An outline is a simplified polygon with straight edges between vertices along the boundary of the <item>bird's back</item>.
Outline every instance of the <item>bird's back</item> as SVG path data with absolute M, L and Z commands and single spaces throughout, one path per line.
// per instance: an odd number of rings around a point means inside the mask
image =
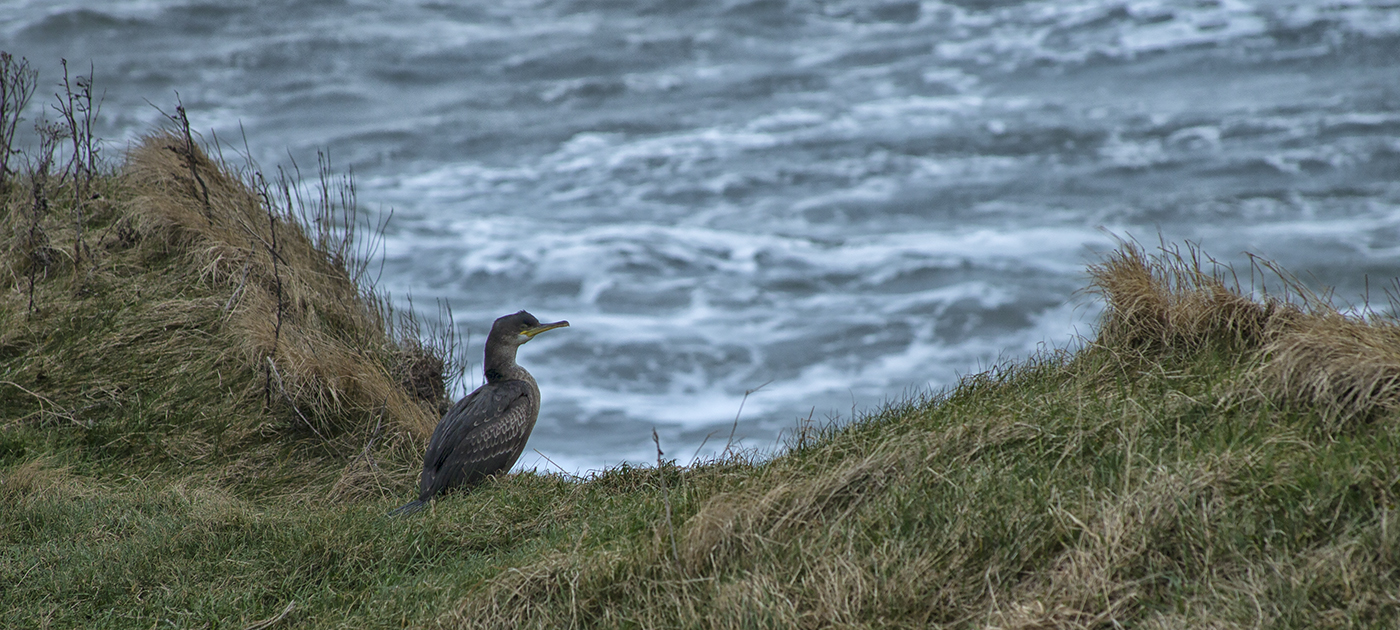
M 540 395 L 538 386 L 530 375 L 522 369 L 514 378 L 486 383 L 453 406 L 438 424 L 430 441 L 420 482 L 420 501 L 425 502 L 447 489 L 476 483 L 488 476 L 508 470 L 518 459 L 538 417 Z

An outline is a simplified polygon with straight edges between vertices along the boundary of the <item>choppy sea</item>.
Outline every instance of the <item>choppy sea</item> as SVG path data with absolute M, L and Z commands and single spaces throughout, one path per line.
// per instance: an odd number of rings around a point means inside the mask
M 1083 293 L 1085 268 L 1120 237 L 1193 244 L 1248 274 L 1247 251 L 1276 261 L 1312 285 L 1335 287 L 1339 303 L 1375 302 L 1400 273 L 1400 5 L 1393 0 L 491 0 L 2 0 L 0 47 L 42 70 L 31 119 L 43 115 L 67 59 L 75 74 L 93 73 L 103 99 L 99 132 L 114 155 L 182 101 L 196 130 L 253 153 L 261 164 L 315 164 L 315 151 L 326 150 L 337 169 L 354 171 L 367 216 L 392 211 L 379 287 L 435 316 L 437 300 L 450 304 L 478 373 L 481 342 L 494 317 L 521 309 L 573 326 L 541 336 L 520 352 L 545 392 L 540 421 L 519 467 L 578 471 L 656 459 L 650 429 L 681 464 L 723 449 L 732 429 L 744 447 L 771 449 L 798 418 L 838 422 L 888 401 L 949 386 L 963 375 L 1092 333 L 1099 307 Z

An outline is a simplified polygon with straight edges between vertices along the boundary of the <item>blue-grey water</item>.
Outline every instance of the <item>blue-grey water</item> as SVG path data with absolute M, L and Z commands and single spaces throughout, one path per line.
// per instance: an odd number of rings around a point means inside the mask
M 798 418 L 829 419 L 954 382 L 958 376 L 1090 333 L 1097 306 L 1082 294 L 1085 264 L 1113 245 L 1112 234 L 1198 243 L 1216 257 L 1249 269 L 1243 251 L 1270 257 L 1312 284 L 1336 286 L 1339 299 L 1360 303 L 1400 276 L 1400 6 L 1392 0 L 867 0 L 496 0 L 485 2 L 382 0 L 6 0 L 0 3 L 0 47 L 41 67 L 44 95 L 55 91 L 60 57 L 85 74 L 90 63 L 105 97 L 100 124 L 111 154 L 158 123 L 180 96 L 196 129 L 241 148 L 243 134 L 261 164 L 314 163 L 317 148 L 357 175 L 361 205 L 376 213 L 392 208 L 381 287 L 435 314 L 434 300 L 450 302 L 479 371 L 480 342 L 494 317 L 523 308 L 574 326 L 542 336 L 520 352 L 546 394 L 531 447 L 572 472 L 655 458 L 650 430 L 656 426 L 670 458 L 722 450 L 742 401 L 737 433 L 747 447 L 767 447 Z M 521 467 L 552 467 L 529 449 Z

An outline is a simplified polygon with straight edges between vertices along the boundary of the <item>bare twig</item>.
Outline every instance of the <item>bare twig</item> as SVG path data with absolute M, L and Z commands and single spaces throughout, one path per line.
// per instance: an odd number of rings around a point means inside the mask
M 85 243 L 83 237 L 83 207 L 88 198 L 97 166 L 100 145 L 94 136 L 92 125 L 101 107 L 100 100 L 94 105 L 92 90 L 92 80 L 94 72 L 91 68 L 88 76 L 71 77 L 66 59 L 62 59 L 64 94 L 56 95 L 58 102 L 52 106 L 59 114 L 67 126 L 67 135 L 72 144 L 72 154 L 63 170 L 64 177 L 71 171 L 74 202 L 73 210 L 76 233 L 74 244 L 74 259 L 75 271 L 80 264 Z
M 292 409 L 314 433 L 324 441 L 327 440 L 303 413 L 299 409 L 286 388 L 271 356 L 266 359 L 270 369 L 269 374 L 276 377 L 277 386 L 279 391 Z
M 14 146 L 16 134 L 22 111 L 28 103 L 36 88 L 38 71 L 30 68 L 26 58 L 21 58 L 17 63 L 10 53 L 0 51 L 0 196 L 4 195 L 8 187 L 11 175 L 16 173 L 9 168 L 9 157 L 20 153 Z
M 357 256 L 357 262 L 352 274 L 352 278 L 358 286 L 367 272 L 370 262 L 378 257 L 379 263 L 374 280 L 365 282 L 366 291 L 370 293 L 374 292 L 382 276 L 386 254 L 386 232 L 388 224 L 395 212 L 391 207 L 387 213 L 382 214 L 382 219 L 372 233 L 370 238 L 362 240 L 363 246 Z
M 229 299 L 223 308 L 223 312 L 227 313 L 238 297 L 244 290 L 251 267 L 251 257 L 245 264 L 242 276 L 240 282 L 231 295 Z
M 276 322 L 274 330 L 274 344 L 268 356 L 269 364 L 273 363 L 271 357 L 275 353 L 280 340 L 280 333 L 283 321 L 284 301 L 283 286 L 278 262 L 280 258 L 277 244 L 276 215 L 267 182 L 259 172 L 254 173 L 258 191 L 268 216 L 271 243 L 263 241 L 273 263 L 274 276 L 277 300 L 276 307 Z M 265 378 L 265 404 L 270 406 L 272 373 L 268 372 Z M 285 172 L 278 168 L 282 173 L 281 182 L 290 207 L 291 200 L 287 185 Z M 256 232 L 250 230 L 256 237 Z
M 195 156 L 195 147 L 186 110 L 176 92 L 177 102 L 176 115 L 169 117 L 177 126 L 184 141 L 183 153 L 194 182 L 198 184 L 201 197 L 204 207 L 206 218 L 212 222 L 212 208 L 210 203 L 209 192 L 207 185 L 198 171 Z
M 31 211 L 31 219 L 26 240 L 26 247 L 30 258 L 28 268 L 28 316 L 32 317 L 35 311 L 35 291 L 36 277 L 39 267 L 48 268 L 52 251 L 47 245 L 47 239 L 40 227 L 40 222 L 49 209 L 49 202 L 47 190 L 48 180 L 57 143 L 61 137 L 62 131 L 57 125 L 41 122 L 36 124 L 36 130 L 40 137 L 40 148 L 37 161 L 29 166 L 32 202 Z
M 370 437 L 360 453 L 355 460 L 364 459 L 373 469 L 378 470 L 378 466 L 372 455 L 371 450 L 381 434 L 383 417 L 385 409 L 382 405 L 377 417 L 376 426 Z
M 232 217 L 239 222 L 239 226 L 249 235 L 261 243 L 268 254 L 285 265 L 289 263 L 282 257 L 262 235 L 257 233 L 247 221 L 240 217 Z M 256 174 L 255 179 L 261 180 L 261 174 Z M 266 195 L 260 192 L 258 195 L 264 199 Z
M 545 455 L 537 449 L 532 449 L 544 459 L 557 468 L 564 474 L 574 479 L 578 479 L 578 476 L 570 473 L 561 466 Z
M 265 630 L 275 625 L 281 621 L 294 610 L 296 604 L 294 600 L 287 604 L 287 605 L 280 613 L 273 617 L 260 621 L 255 622 L 245 627 L 244 630 Z
M 464 351 L 470 342 L 469 332 L 464 344 L 458 335 L 453 311 L 450 302 L 438 298 L 437 302 L 438 312 L 436 320 L 427 322 L 426 348 L 429 352 L 441 359 L 444 378 L 444 391 L 450 400 L 458 389 L 465 384 L 470 363 Z
M 664 454 L 659 444 L 659 436 L 654 426 L 653 429 L 653 437 L 657 450 L 657 469 L 666 511 L 667 528 L 673 554 L 673 561 L 679 562 L 678 551 L 672 520 L 672 510 L 665 480 L 665 472 L 662 457 Z
M 730 453 L 733 446 L 733 441 L 739 419 L 744 405 L 749 395 L 759 391 L 773 381 L 771 380 L 759 386 L 745 391 L 743 398 L 736 414 L 726 446 L 720 457 L 726 456 Z
M 38 399 L 41 403 L 46 403 L 50 406 L 58 410 L 44 409 L 42 404 L 40 406 L 41 412 L 46 411 L 52 415 L 64 418 L 73 423 L 90 429 L 88 425 L 78 420 L 72 412 L 48 398 L 16 383 L 12 381 L 0 381 L 0 384 L 10 385 Z

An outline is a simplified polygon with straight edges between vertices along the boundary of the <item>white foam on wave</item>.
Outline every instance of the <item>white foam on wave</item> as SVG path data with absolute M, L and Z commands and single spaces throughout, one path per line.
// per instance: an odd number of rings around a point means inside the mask
M 1059 347 L 1072 343 L 1078 336 L 1076 330 L 1088 328 L 1098 309 L 1083 309 L 1069 297 L 1060 305 L 1033 315 L 1032 325 L 1011 333 L 993 336 L 970 336 L 953 344 L 928 338 L 918 338 L 899 352 L 886 354 L 853 370 L 842 370 L 828 364 L 817 364 L 803 371 L 802 376 L 774 388 L 790 403 L 825 394 L 860 391 L 867 395 L 889 395 L 891 384 L 903 383 L 916 388 L 938 389 L 955 384 L 958 377 L 979 368 L 985 369 L 996 363 L 1022 359 L 1042 346 Z
M 1041 2 L 1019 3 L 1003 9 L 975 11 L 950 6 L 959 37 L 944 38 L 934 48 L 942 58 L 1013 67 L 1039 58 L 1062 63 L 1080 63 L 1096 55 L 1130 59 L 1145 53 L 1264 39 L 1274 22 L 1295 29 L 1322 22 L 1371 37 L 1400 33 L 1400 11 L 1395 6 L 1358 1 L 1346 2 L 1318 1 L 1281 4 L 1238 0 L 1199 3 L 1194 0 L 1143 0 L 1126 3 L 1118 0 L 1048 0 Z
M 804 297 L 784 297 L 781 311 L 775 312 L 768 302 L 760 302 L 747 306 L 732 306 L 722 309 L 712 306 L 703 291 L 697 292 L 696 299 L 685 308 L 675 311 L 643 313 L 615 313 L 583 308 L 571 316 L 575 329 L 586 330 L 588 335 L 606 343 L 675 341 L 679 338 L 695 338 L 702 344 L 716 347 L 740 339 L 764 340 L 769 343 L 802 339 L 811 332 L 806 327 L 793 325 L 819 316 L 823 321 L 845 325 L 856 323 L 886 323 L 893 317 L 911 318 L 910 311 L 926 309 L 925 317 L 940 306 L 970 298 L 985 308 L 994 308 L 1014 302 L 1014 289 L 993 286 L 984 281 L 965 281 L 949 285 L 896 294 L 882 294 L 879 301 L 869 302 L 850 292 L 823 292 Z M 730 286 L 722 286 L 725 292 L 731 291 Z
M 510 192 L 514 185 L 539 180 L 540 169 L 531 165 L 496 167 L 468 161 L 443 164 L 422 170 L 406 169 L 395 173 L 371 176 L 361 180 L 361 185 L 368 190 L 372 190 L 385 201 L 414 209 L 444 203 L 457 202 L 486 193 Z
M 1330 0 L 1314 2 L 1299 2 L 1277 8 L 1274 15 L 1282 23 L 1292 28 L 1299 29 L 1323 22 L 1339 22 L 1345 24 L 1347 29 L 1373 37 L 1400 34 L 1400 8 L 1391 3 L 1379 3 L 1366 0 Z
M 579 297 L 585 301 L 597 295 L 601 283 L 620 280 L 614 275 L 640 264 L 648 283 L 689 276 L 747 278 L 772 268 L 774 264 L 802 270 L 803 275 L 849 274 L 877 284 L 907 270 L 931 264 L 968 264 L 987 266 L 1002 258 L 1054 273 L 1072 273 L 1078 264 L 1075 255 L 1085 243 L 1103 240 L 1095 230 L 1077 226 L 984 227 L 856 235 L 837 241 L 761 231 L 744 232 L 681 224 L 664 225 L 630 221 L 582 227 L 541 225 L 525 218 L 492 216 L 463 218 L 439 226 L 437 237 L 415 231 L 386 238 L 386 252 L 391 259 L 404 257 L 436 244 L 459 250 L 455 266 L 460 274 L 498 274 L 541 281 L 581 281 L 586 288 Z
M 1124 29 L 1117 34 L 1117 54 L 1128 56 L 1149 52 L 1181 48 L 1203 44 L 1217 43 L 1259 35 L 1268 31 L 1267 19 L 1255 13 L 1254 8 L 1243 2 L 1220 2 L 1213 7 L 1199 2 L 1193 7 L 1173 7 L 1171 19 Z
M 831 120 L 828 115 L 811 109 L 801 108 L 790 108 L 759 116 L 749 121 L 745 126 L 748 130 L 761 133 L 783 132 L 807 128 L 827 123 Z
M 457 19 L 443 19 L 438 11 L 426 10 L 415 3 L 395 2 L 387 6 L 370 3 L 377 8 L 377 20 L 367 20 L 358 15 L 354 31 L 394 41 L 400 49 L 417 54 L 452 52 L 468 46 L 496 43 L 507 45 L 524 39 L 546 42 L 586 36 L 597 32 L 604 23 L 603 16 L 582 12 L 566 15 L 553 15 L 548 19 L 517 19 L 523 6 L 503 7 L 493 2 L 472 7 L 487 13 L 479 23 Z M 509 66 L 539 56 L 541 51 L 536 49 L 529 53 L 507 58 L 505 65 Z
M 28 23 L 50 15 L 61 14 L 81 10 L 92 10 L 93 1 L 89 0 L 13 0 L 6 3 L 5 17 L 0 17 L 0 23 L 13 23 L 23 27 Z M 105 0 L 101 5 L 101 13 L 117 17 L 140 18 L 153 17 L 170 4 L 168 0 Z
M 1285 264 L 1285 268 L 1306 268 L 1313 251 L 1328 258 L 1335 258 L 1335 254 L 1321 254 L 1325 252 L 1345 251 L 1360 260 L 1400 266 L 1400 241 L 1395 238 L 1400 232 L 1400 204 L 1386 204 L 1374 202 L 1370 211 L 1350 216 L 1320 217 L 1308 214 L 1295 219 L 1270 221 L 1244 226 L 1202 226 L 1193 230 L 1193 236 L 1207 243 L 1215 243 L 1226 251 L 1247 251 Z M 1299 264 L 1286 264 L 1293 259 Z
M 992 338 L 973 337 L 953 345 L 924 339 L 911 343 L 899 352 L 886 355 L 855 368 L 845 368 L 828 363 L 811 364 L 793 378 L 764 382 L 759 378 L 740 384 L 707 382 L 702 375 L 695 375 L 688 387 L 675 387 L 659 392 L 607 392 L 570 385 L 565 374 L 536 369 L 538 377 L 550 382 L 550 402 L 589 414 L 621 413 L 640 422 L 670 430 L 692 432 L 709 428 L 721 431 L 732 424 L 742 405 L 737 435 L 742 438 L 758 434 L 767 435 L 796 418 L 812 414 L 822 417 L 842 417 L 850 408 L 871 410 L 890 400 L 925 391 L 935 391 L 956 384 L 959 377 L 1008 361 L 1020 360 L 1041 349 L 1072 346 L 1082 334 L 1088 333 L 1098 310 L 1067 302 L 1036 315 L 1033 325 L 1017 332 Z M 557 448 L 545 454 L 561 463 L 580 454 Z M 699 445 L 693 440 L 673 441 L 670 446 L 688 452 Z
M 1164 137 L 1153 132 L 1126 139 L 1122 128 L 1114 128 L 1096 152 L 1108 165 L 1141 169 L 1179 161 L 1190 155 L 1193 160 L 1205 152 L 1238 164 L 1258 160 L 1285 174 L 1301 174 L 1309 165 L 1319 163 L 1342 169 L 1370 161 L 1377 150 L 1392 150 L 1397 144 L 1395 133 L 1388 128 L 1400 121 L 1400 116 L 1388 113 L 1358 112 L 1330 114 L 1309 110 L 1287 116 L 1277 115 L 1263 116 L 1250 112 L 1231 113 L 1216 124 L 1198 125 L 1172 130 Z M 1300 139 L 1312 138 L 1341 129 L 1334 137 L 1301 144 Z M 1154 121 L 1154 126 L 1161 127 L 1172 122 L 1169 117 Z M 1376 128 L 1375 134 L 1367 133 L 1369 128 Z M 1232 135 L 1241 135 L 1246 139 L 1235 139 Z
M 792 108 L 759 114 L 747 120 L 669 133 L 635 136 L 618 133 L 582 132 L 526 165 L 496 167 L 470 162 L 429 165 L 413 174 L 382 175 L 364 180 L 364 185 L 407 205 L 422 205 L 420 200 L 441 201 L 464 200 L 476 195 L 524 192 L 524 186 L 538 186 L 545 181 L 556 187 L 553 199 L 564 200 L 611 189 L 613 196 L 625 196 L 628 189 L 619 187 L 617 173 L 630 170 L 653 171 L 658 160 L 666 165 L 664 175 L 674 176 L 698 170 L 699 166 L 725 162 L 745 153 L 767 151 L 811 140 L 826 140 L 920 127 L 945 130 L 967 116 L 991 106 L 1010 112 L 1026 107 L 1024 99 L 1002 99 L 993 103 L 978 95 L 935 97 L 903 95 L 865 100 L 843 109 Z M 924 171 L 970 169 L 924 164 Z M 722 191 L 725 183 L 717 178 L 709 187 Z M 859 161 L 867 165 L 871 157 Z

